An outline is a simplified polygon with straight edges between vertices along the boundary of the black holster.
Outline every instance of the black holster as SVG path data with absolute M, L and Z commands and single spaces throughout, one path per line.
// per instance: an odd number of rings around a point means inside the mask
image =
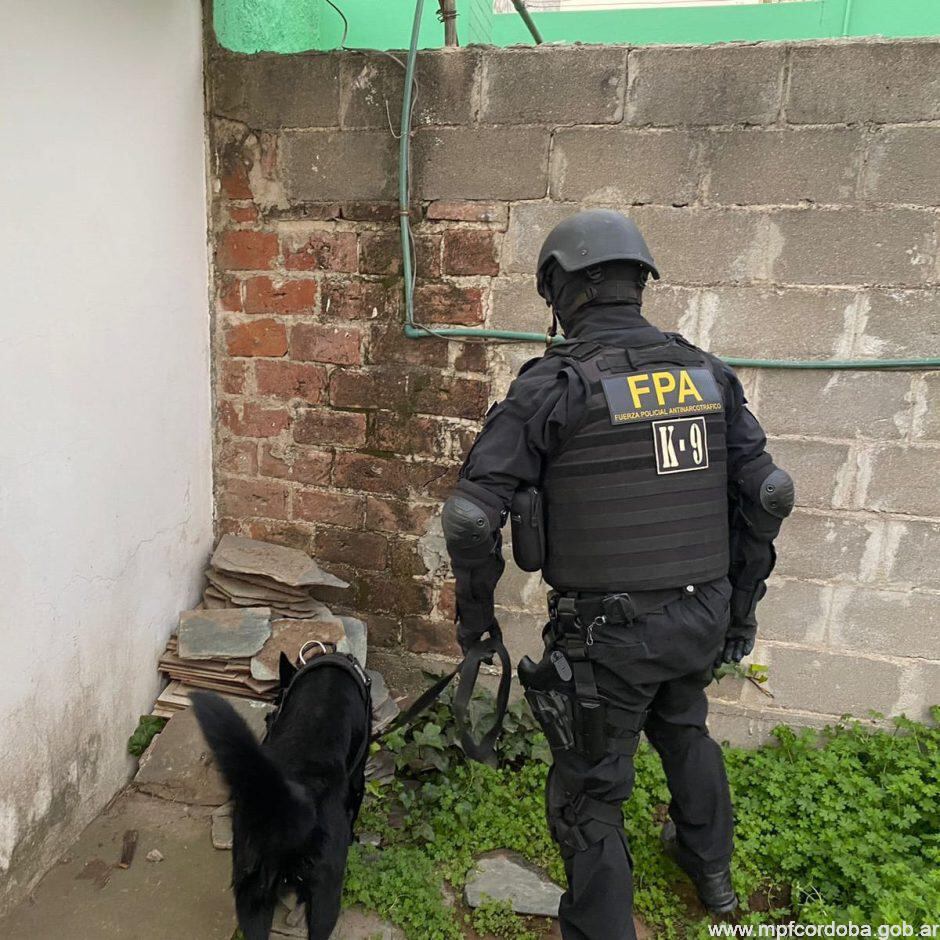
M 516 491 L 511 504 L 510 513 L 513 557 L 517 565 L 524 571 L 540 571 L 545 561 L 545 530 L 542 497 L 541 491 L 535 487 L 526 487 Z

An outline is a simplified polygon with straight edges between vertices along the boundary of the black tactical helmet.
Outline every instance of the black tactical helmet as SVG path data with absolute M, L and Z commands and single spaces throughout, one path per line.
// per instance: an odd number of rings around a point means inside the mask
M 620 213 L 610 210 L 597 209 L 579 212 L 563 220 L 547 236 L 540 251 L 537 268 L 537 288 L 540 295 L 550 303 L 546 274 L 553 260 L 567 273 L 576 272 L 610 261 L 628 261 L 638 263 L 658 280 L 660 275 L 642 235 L 635 223 Z

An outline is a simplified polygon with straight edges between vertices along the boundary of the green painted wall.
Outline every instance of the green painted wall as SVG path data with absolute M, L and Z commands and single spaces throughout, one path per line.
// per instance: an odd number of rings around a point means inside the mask
M 653 43 L 707 43 L 737 40 L 788 40 L 877 35 L 892 37 L 940 36 L 940 0 L 796 0 L 792 2 L 745 5 L 538 14 L 533 16 L 547 41 L 644 44 Z M 342 38 L 342 20 L 324 0 L 214 0 L 214 25 L 221 45 L 238 52 L 276 51 L 285 53 L 338 47 Z M 349 20 L 347 47 L 398 49 L 408 46 L 414 7 L 412 0 L 334 0 Z M 532 41 L 517 15 L 493 15 L 491 0 L 458 0 L 460 43 L 491 43 L 502 46 Z M 437 0 L 426 0 L 421 39 L 422 48 L 440 46 L 444 30 L 436 18 Z

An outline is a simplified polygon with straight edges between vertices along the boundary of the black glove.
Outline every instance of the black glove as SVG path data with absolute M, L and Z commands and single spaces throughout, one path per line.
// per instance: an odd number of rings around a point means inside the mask
M 724 663 L 738 663 L 752 652 L 755 644 L 757 627 L 733 622 L 727 631 L 725 637 L 724 645 L 715 662 L 715 669 L 719 668 Z
M 488 629 L 481 632 L 467 628 L 460 619 L 458 619 L 456 629 L 456 637 L 459 644 L 464 655 L 466 655 L 470 647 L 485 637 L 502 641 L 502 635 L 498 622 L 494 619 Z M 492 663 L 492 657 L 484 661 Z

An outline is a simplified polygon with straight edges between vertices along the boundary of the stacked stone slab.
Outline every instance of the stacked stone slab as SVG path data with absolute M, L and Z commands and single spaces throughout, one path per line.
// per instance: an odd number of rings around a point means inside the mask
M 444 50 L 419 54 L 413 173 L 417 317 L 423 323 L 544 331 L 548 320 L 531 278 L 538 245 L 553 223 L 585 204 L 626 210 L 641 224 L 665 277 L 647 292 L 649 317 L 719 354 L 758 358 L 940 357 L 940 177 L 935 170 L 940 140 L 940 42 L 926 40 L 670 47 L 588 47 Z M 373 642 L 414 663 L 413 654 L 453 655 L 453 595 L 435 516 L 484 413 L 539 344 L 490 346 L 401 337 L 396 142 L 387 126 L 401 102 L 402 70 L 383 55 L 356 53 L 237 57 L 210 45 L 209 70 L 216 309 L 217 489 L 221 529 L 307 550 L 352 584 L 350 602 L 368 618 Z M 718 734 L 759 741 L 778 720 L 811 725 L 870 710 L 924 716 L 940 685 L 940 493 L 935 480 L 940 451 L 940 373 L 741 370 L 752 406 L 771 434 L 771 452 L 798 480 L 798 506 L 781 539 L 779 569 L 763 606 L 757 660 L 770 666 L 771 700 L 749 685 L 725 679 L 717 689 Z M 538 652 L 545 586 L 510 565 L 500 592 L 500 620 L 515 655 Z

